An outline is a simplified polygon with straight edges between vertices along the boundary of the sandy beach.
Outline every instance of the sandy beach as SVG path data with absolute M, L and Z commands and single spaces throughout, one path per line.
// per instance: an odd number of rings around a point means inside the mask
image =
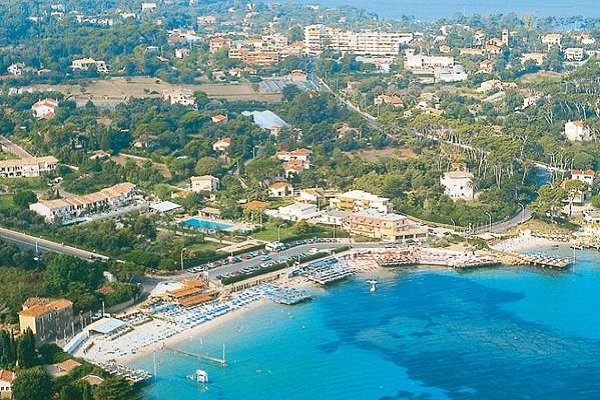
M 520 237 L 511 238 L 501 241 L 490 246 L 491 247 L 496 250 L 509 253 L 519 253 L 533 251 L 537 249 L 541 249 L 557 245 L 564 245 L 566 243 L 545 238 L 530 236 L 518 236 Z
M 201 337 L 205 334 L 244 315 L 253 311 L 270 303 L 266 298 L 247 305 L 243 308 L 230 312 L 220 317 L 174 335 L 161 342 L 143 348 L 134 353 L 115 359 L 118 363 L 127 365 L 138 359 L 148 355 L 155 351 L 158 351 L 166 347 L 174 347 L 178 344 L 191 339 L 197 339 Z

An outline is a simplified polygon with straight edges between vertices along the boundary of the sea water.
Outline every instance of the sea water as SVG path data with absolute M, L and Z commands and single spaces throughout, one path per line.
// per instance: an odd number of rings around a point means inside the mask
M 220 356 L 224 342 L 229 367 L 209 366 L 195 359 L 165 351 L 156 354 L 158 377 L 143 391 L 146 399 L 174 400 L 191 399 L 386 399 L 600 399 L 600 255 L 594 251 L 581 251 L 573 269 L 561 273 L 522 267 L 504 267 L 466 272 L 432 268 L 404 269 L 380 274 L 376 293 L 370 293 L 366 275 L 324 290 L 316 289 L 313 302 L 291 307 L 268 305 L 248 313 L 200 337 L 191 338 L 177 345 L 178 349 Z M 208 372 L 211 383 L 204 385 L 185 378 L 199 368 Z M 154 358 L 150 355 L 134 364 L 152 371 Z
M 583 16 L 592 18 L 600 17 L 600 2 L 593 0 L 509 0 L 505 1 L 493 0 L 388 0 L 292 0 L 297 3 L 308 4 L 317 4 L 327 7 L 336 7 L 348 5 L 378 14 L 381 18 L 400 19 L 403 15 L 416 17 L 418 19 L 428 21 L 444 18 L 451 18 L 458 14 L 470 16 L 476 14 L 483 15 L 503 13 L 502 14 L 514 13 L 520 16 L 525 14 L 542 17 L 552 16 L 557 17 Z

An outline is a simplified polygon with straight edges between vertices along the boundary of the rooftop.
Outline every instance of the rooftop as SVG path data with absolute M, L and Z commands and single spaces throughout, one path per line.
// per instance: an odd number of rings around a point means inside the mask
M 45 304 L 41 304 L 30 307 L 19 312 L 19 315 L 25 317 L 37 317 L 47 313 L 64 309 L 72 307 L 73 303 L 69 300 L 65 299 L 59 299 L 57 300 L 53 300 Z
M 13 382 L 15 378 L 15 374 L 14 372 L 2 369 L 0 369 L 0 381 L 9 382 Z
M 124 322 L 118 319 L 114 318 L 107 318 L 105 317 L 89 325 L 85 328 L 87 331 L 94 332 L 106 335 L 124 326 L 125 324 Z
M 471 179 L 475 176 L 470 172 L 464 171 L 450 171 L 444 173 L 444 177 L 450 179 Z
M 407 219 L 407 217 L 399 214 L 393 213 L 380 213 L 375 210 L 364 210 L 356 212 L 350 214 L 355 217 L 363 217 L 388 221 L 401 221 Z
M 150 206 L 150 208 L 161 213 L 168 212 L 181 208 L 182 206 L 178 204 L 168 201 L 162 201 L 164 202 L 157 203 Z
M 288 125 L 285 121 L 276 114 L 269 110 L 263 111 L 246 111 L 242 112 L 242 115 L 247 116 L 252 116 L 255 124 L 264 129 L 268 129 L 279 128 L 284 127 Z

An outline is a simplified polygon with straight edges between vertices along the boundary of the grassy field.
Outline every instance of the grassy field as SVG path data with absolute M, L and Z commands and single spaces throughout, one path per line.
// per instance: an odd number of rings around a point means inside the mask
M 269 102 L 280 102 L 282 98 L 281 94 L 258 93 L 251 84 L 207 84 L 173 85 L 156 78 L 148 77 L 137 77 L 125 78 L 117 77 L 113 78 L 92 81 L 85 84 L 67 85 L 33 85 L 32 88 L 43 91 L 52 90 L 60 92 L 76 101 L 91 101 L 99 103 L 106 102 L 124 102 L 131 98 L 160 98 L 164 90 L 179 88 L 205 92 L 210 97 L 224 99 L 232 101 L 246 101 L 255 100 Z
M 16 208 L 16 205 L 14 204 L 12 195 L 0 195 L 0 209 L 5 209 Z
M 418 157 L 411 149 L 407 148 L 388 148 L 384 149 L 373 149 L 363 150 L 355 152 L 349 153 L 359 157 L 368 162 L 375 162 L 382 158 L 395 157 L 393 158 L 407 159 L 416 158 Z
M 168 179 L 172 178 L 172 175 L 166 164 L 157 163 L 148 158 L 130 155 L 128 154 L 122 153 L 118 155 L 111 158 L 114 162 L 122 166 L 126 165 L 127 161 L 134 161 L 138 167 L 142 167 L 146 162 L 150 161 L 158 170 L 164 178 Z
M 2 151 L 0 149 L 0 161 L 5 160 L 9 160 L 16 159 L 18 158 L 14 155 L 8 152 Z
M 277 241 L 278 238 L 277 225 L 271 222 L 265 223 L 265 229 L 252 234 L 253 238 L 270 242 Z M 318 226 L 320 231 L 308 236 L 311 237 L 322 237 L 333 238 L 333 228 L 324 226 Z M 282 226 L 280 229 L 280 239 L 284 240 L 298 236 L 293 230 L 293 226 Z M 336 237 L 346 237 L 348 236 L 346 232 L 339 229 L 336 229 Z

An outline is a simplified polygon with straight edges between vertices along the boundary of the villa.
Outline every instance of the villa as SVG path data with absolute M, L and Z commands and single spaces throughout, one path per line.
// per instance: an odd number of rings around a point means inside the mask
M 42 343 L 56 340 L 63 336 L 65 331 L 72 328 L 73 314 L 73 304 L 70 300 L 64 299 L 30 298 L 23 304 L 22 311 L 19 312 L 19 319 L 20 331 L 25 332 L 28 328 L 34 333 L 37 343 Z
M 196 101 L 194 95 L 192 91 L 187 89 L 171 89 L 169 90 L 164 90 L 162 96 L 163 100 L 171 105 L 175 105 L 177 104 L 185 106 L 189 106 L 196 107 Z
M 474 192 L 473 173 L 462 171 L 452 171 L 450 172 L 446 172 L 440 179 L 440 183 L 445 189 L 445 194 L 454 200 L 462 199 L 465 200 L 474 200 Z
M 31 108 L 34 114 L 37 119 L 48 119 L 54 117 L 56 109 L 57 109 L 59 104 L 58 100 L 54 99 L 47 98 L 37 102 L 33 104 Z
M 271 184 L 268 189 L 269 193 L 269 197 L 274 198 L 281 198 L 285 197 L 292 196 L 294 192 L 294 188 L 293 185 L 287 182 L 276 182 Z
M 229 138 L 223 138 L 214 143 L 213 143 L 212 147 L 214 151 L 222 153 L 226 153 L 231 144 L 231 139 Z
M 589 126 L 585 125 L 583 121 L 568 121 L 565 125 L 564 129 L 564 133 L 567 139 L 572 142 L 581 141 L 589 141 L 592 139 L 592 135 L 591 130 Z
M 190 178 L 191 190 L 196 193 L 207 192 L 213 192 L 218 190 L 219 186 L 219 179 L 211 175 L 204 175 L 202 176 L 194 176 Z
M 109 71 L 104 60 L 95 60 L 92 58 L 83 58 L 81 59 L 77 59 L 73 60 L 71 65 L 71 69 L 75 70 L 88 71 L 91 67 L 95 68 L 97 72 L 102 73 L 108 73 Z
M 592 187 L 594 183 L 595 176 L 595 172 L 593 170 L 589 169 L 587 170 L 573 170 L 571 173 L 571 179 L 585 182 L 589 187 Z
M 11 371 L 0 369 L 0 399 L 8 399 L 12 398 L 12 385 L 15 379 L 15 373 Z
M 272 217 L 279 218 L 286 220 L 291 221 L 307 220 L 318 216 L 318 210 L 316 205 L 303 203 L 293 203 L 293 204 L 286 206 L 281 207 L 276 210 L 268 210 L 264 213 Z

